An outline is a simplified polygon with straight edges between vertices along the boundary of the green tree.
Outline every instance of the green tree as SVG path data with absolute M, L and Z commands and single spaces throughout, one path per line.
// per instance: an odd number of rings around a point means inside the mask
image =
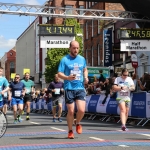
M 68 54 L 69 51 L 68 48 L 54 48 L 50 49 L 47 49 L 47 55 L 46 62 L 46 66 L 44 76 L 45 74 L 46 82 L 48 83 L 52 81 L 53 81 L 54 77 L 54 76 L 57 72 L 59 63 L 62 58 L 63 57 Z M 76 19 L 71 19 L 69 18 L 65 20 L 64 23 L 67 26 L 74 26 L 75 28 L 75 40 L 79 42 L 80 48 L 79 54 L 82 55 L 83 53 L 83 37 L 79 36 L 76 35 L 79 34 L 83 34 L 83 32 L 81 28 L 79 23 L 78 23 Z

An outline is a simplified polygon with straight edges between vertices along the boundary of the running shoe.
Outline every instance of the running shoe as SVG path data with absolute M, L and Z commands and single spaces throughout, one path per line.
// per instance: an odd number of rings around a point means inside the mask
M 53 122 L 56 122 L 56 118 L 53 118 Z
M 76 124 L 76 132 L 79 134 L 83 133 L 82 132 L 82 127 L 79 123 L 77 126 Z
M 122 125 L 124 126 L 121 127 L 122 131 L 127 131 L 129 130 L 125 127 L 127 126 Z
M 68 132 L 68 139 L 74 139 L 74 135 L 72 130 Z
M 18 122 L 18 120 L 16 118 L 14 121 L 14 124 L 17 124 Z
M 61 122 L 62 122 L 62 119 L 58 118 L 58 121 Z
M 18 118 L 17 116 L 18 122 L 22 122 L 22 119 L 20 115 Z
M 27 121 L 31 119 L 30 118 L 29 116 L 26 116 L 26 119 Z

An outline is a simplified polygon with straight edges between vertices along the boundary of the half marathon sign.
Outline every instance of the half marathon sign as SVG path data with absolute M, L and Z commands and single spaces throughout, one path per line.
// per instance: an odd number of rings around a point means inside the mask
M 60 35 L 65 36 L 65 35 L 68 36 L 74 36 L 75 34 L 74 30 L 74 26 L 54 26 L 47 24 L 40 24 L 39 27 L 39 36 L 62 36 Z
M 69 48 L 70 42 L 76 39 L 75 38 L 74 36 L 41 36 L 40 39 L 40 48 Z
M 150 47 L 149 40 L 121 40 L 121 51 L 150 51 Z
M 104 42 L 104 66 L 112 66 L 112 30 L 108 29 L 104 29 L 103 34 L 104 38 L 103 36 Z

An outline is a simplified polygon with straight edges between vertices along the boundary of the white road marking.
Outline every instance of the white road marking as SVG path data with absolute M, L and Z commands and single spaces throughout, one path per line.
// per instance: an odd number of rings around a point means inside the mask
M 36 122 L 31 122 L 29 123 L 36 124 L 41 124 Z
M 104 141 L 106 140 L 95 137 L 89 137 L 89 138 L 100 141 Z
M 52 127 L 50 128 L 61 131 L 66 131 L 66 130 L 58 128 Z
M 124 147 L 128 147 L 130 146 L 124 145 L 119 145 L 117 146 Z
M 11 118 L 14 116 L 7 116 Z
M 150 134 L 141 134 L 139 133 L 137 134 L 142 135 L 150 137 Z

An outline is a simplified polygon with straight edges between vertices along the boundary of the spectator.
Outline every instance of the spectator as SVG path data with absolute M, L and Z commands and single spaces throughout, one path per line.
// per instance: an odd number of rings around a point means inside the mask
M 103 74 L 103 70 L 99 70 L 100 75 L 99 80 L 99 82 L 103 82 L 104 83 L 106 79 Z

